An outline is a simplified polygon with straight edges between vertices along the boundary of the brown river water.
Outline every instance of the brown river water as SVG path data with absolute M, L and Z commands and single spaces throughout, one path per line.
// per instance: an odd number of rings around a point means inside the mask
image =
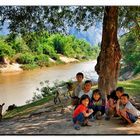
M 5 103 L 4 110 L 6 110 L 8 106 L 12 104 L 21 105 L 25 104 L 25 102 L 33 97 L 33 92 L 37 90 L 35 89 L 40 86 L 40 82 L 43 81 L 49 80 L 51 86 L 55 80 L 63 81 L 62 80 L 66 81 L 73 78 L 73 80 L 77 72 L 82 72 L 89 77 L 90 77 L 94 80 L 97 80 L 98 76 L 95 71 L 94 68 L 96 61 L 87 61 L 89 62 L 71 63 L 72 64 L 59 65 L 46 68 L 31 70 L 33 71 L 25 71 L 17 73 L 0 73 L 0 104 Z

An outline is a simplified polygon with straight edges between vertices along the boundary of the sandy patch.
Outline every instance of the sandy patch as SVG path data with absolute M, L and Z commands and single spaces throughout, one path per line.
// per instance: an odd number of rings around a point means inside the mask
M 8 64 L 3 67 L 0 68 L 0 72 L 4 73 L 4 72 L 8 73 L 9 72 L 18 72 L 23 71 L 20 67 L 21 65 L 17 63 L 12 63 L 14 64 Z
M 62 55 L 59 55 L 61 61 L 65 63 L 68 63 L 79 62 L 79 60 L 74 58 L 67 57 Z

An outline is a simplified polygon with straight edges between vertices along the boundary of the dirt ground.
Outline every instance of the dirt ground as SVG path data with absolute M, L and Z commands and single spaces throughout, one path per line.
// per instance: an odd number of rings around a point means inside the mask
M 60 105 L 54 105 L 52 102 L 45 104 L 43 108 L 42 107 L 35 112 L 31 114 L 26 116 L 18 117 L 0 122 L 0 134 L 8 135 L 9 134 L 35 134 L 35 135 L 39 134 L 43 134 L 47 135 L 52 134 L 52 135 L 57 134 L 61 135 L 64 134 L 71 134 L 75 135 L 80 134 L 112 134 L 110 135 L 117 134 L 115 135 L 122 134 L 140 134 L 140 119 L 133 125 L 132 126 L 120 124 L 121 120 L 117 118 L 112 118 L 111 120 L 107 121 L 103 118 L 102 120 L 96 120 L 93 122 L 91 122 L 92 126 L 81 127 L 81 129 L 76 131 L 73 127 L 72 118 L 72 112 L 73 110 L 71 106 L 66 106 L 68 107 L 61 109 L 63 108 L 61 107 L 66 105 L 67 101 L 65 101 Z

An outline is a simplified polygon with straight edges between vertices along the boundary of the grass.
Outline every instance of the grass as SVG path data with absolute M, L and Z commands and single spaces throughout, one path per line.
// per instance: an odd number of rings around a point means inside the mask
M 39 107 L 40 106 L 44 104 L 53 99 L 53 96 L 50 96 L 46 97 L 38 101 L 22 106 L 18 107 L 15 109 L 6 113 L 3 118 L 6 119 L 12 118 L 18 116 L 22 116 L 30 114 L 32 112 L 36 111 Z M 139 95 L 140 97 L 140 75 L 136 77 L 131 80 L 123 81 L 118 82 L 118 85 L 116 86 L 123 86 L 125 90 L 125 92 L 132 96 L 137 96 Z M 94 86 L 94 88 L 96 87 L 97 89 L 97 86 Z
M 22 116 L 27 115 L 37 110 L 39 106 L 44 104 L 53 99 L 53 96 L 50 96 L 46 97 L 42 99 L 26 105 L 20 106 L 11 111 L 6 112 L 6 114 L 4 114 L 3 118 L 6 119 L 12 118 L 18 116 Z
M 131 80 L 124 81 L 118 82 L 118 86 L 120 86 L 124 87 L 126 93 L 127 93 L 132 96 L 140 96 L 140 76 L 138 76 L 136 77 Z

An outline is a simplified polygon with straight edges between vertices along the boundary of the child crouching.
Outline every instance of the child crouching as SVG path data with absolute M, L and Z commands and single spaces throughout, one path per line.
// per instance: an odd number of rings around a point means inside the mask
M 127 94 L 123 94 L 121 97 L 120 103 L 121 102 L 122 103 L 124 107 L 121 109 L 119 109 L 119 113 L 122 118 L 126 120 L 129 124 L 135 123 L 140 115 L 140 111 L 135 108 L 130 102 L 129 99 L 129 95 Z
M 105 102 L 102 98 L 102 97 L 101 93 L 99 89 L 95 89 L 97 90 L 94 90 L 92 96 L 90 104 L 90 108 L 91 108 L 95 111 L 93 112 L 91 117 L 93 118 L 94 116 L 94 120 L 95 118 L 99 120 L 102 119 L 102 115 L 104 115 L 105 111 Z
M 80 100 L 80 104 L 78 106 L 74 111 L 73 116 L 74 127 L 77 131 L 78 130 L 80 129 L 80 125 L 88 126 L 89 125 L 88 118 L 93 112 L 93 110 L 92 109 L 88 109 L 88 107 L 90 100 L 88 95 L 83 95 Z

